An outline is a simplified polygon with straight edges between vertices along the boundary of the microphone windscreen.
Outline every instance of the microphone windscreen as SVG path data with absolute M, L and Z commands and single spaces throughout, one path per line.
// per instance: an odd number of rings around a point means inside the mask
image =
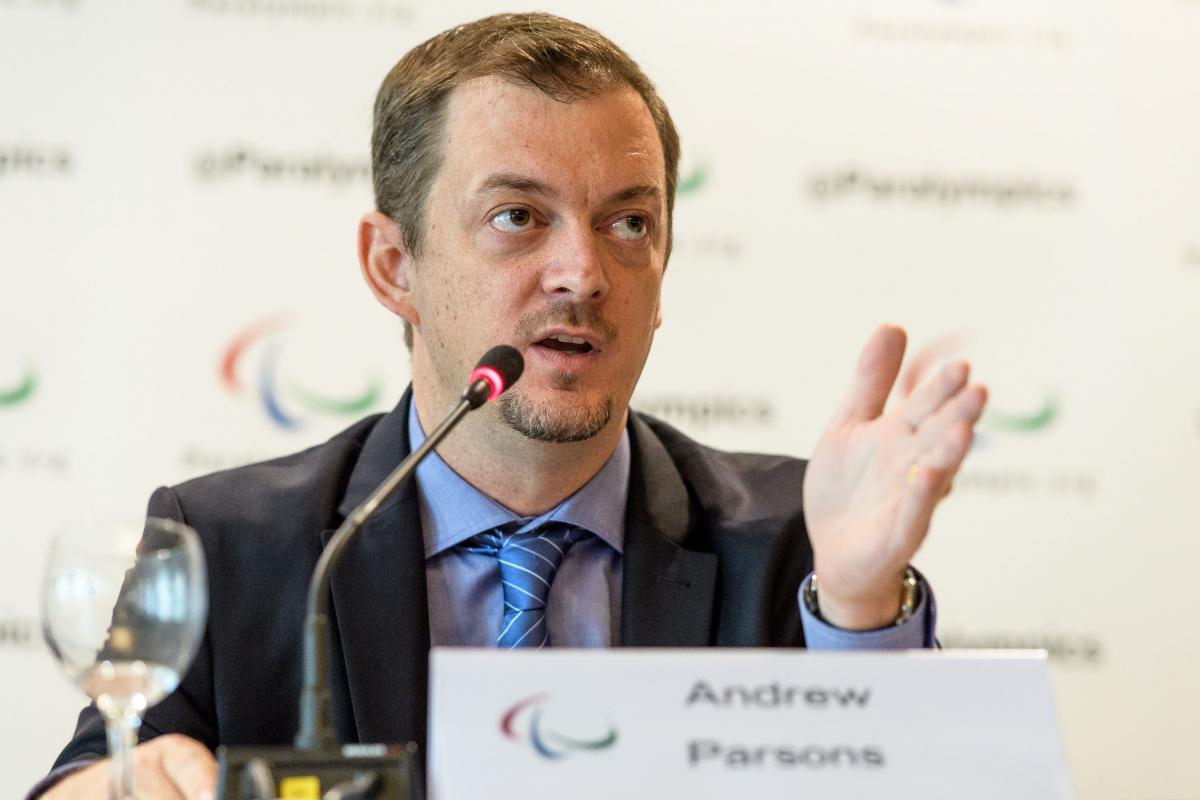
M 469 384 L 481 379 L 488 382 L 490 389 L 487 400 L 493 400 L 514 384 L 522 374 L 524 367 L 523 357 L 516 349 L 508 345 L 499 345 L 492 348 L 485 353 L 469 377 Z

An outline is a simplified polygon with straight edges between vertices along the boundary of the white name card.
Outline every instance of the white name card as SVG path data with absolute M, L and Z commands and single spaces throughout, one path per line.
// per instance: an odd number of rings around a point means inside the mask
M 577 799 L 695 798 L 794 799 L 951 798 L 1035 800 L 1072 797 L 1056 723 L 1044 652 L 997 652 L 811 653 L 781 650 L 547 650 L 532 652 L 438 648 L 432 654 L 428 777 L 433 800 L 568 798 Z

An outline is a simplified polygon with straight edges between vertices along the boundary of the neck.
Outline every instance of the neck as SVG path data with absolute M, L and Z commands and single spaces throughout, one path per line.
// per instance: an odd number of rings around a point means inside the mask
M 600 433 L 588 440 L 566 444 L 535 441 L 512 429 L 501 419 L 495 404 L 490 403 L 465 417 L 457 429 L 435 449 L 445 463 L 471 485 L 518 515 L 533 516 L 549 511 L 575 492 L 600 471 L 617 447 L 625 425 L 627 411 L 616 415 Z M 422 428 L 427 432 L 433 429 L 453 404 L 431 391 L 422 391 L 424 384 L 414 381 L 413 397 Z

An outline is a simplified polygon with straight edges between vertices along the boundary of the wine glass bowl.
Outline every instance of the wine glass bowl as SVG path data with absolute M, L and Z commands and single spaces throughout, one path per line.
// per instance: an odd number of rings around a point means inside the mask
M 135 522 L 95 522 L 66 527 L 51 540 L 42 584 L 43 634 L 52 652 L 68 676 L 91 698 L 104 718 L 113 765 L 113 798 L 132 797 L 131 753 L 143 712 L 173 691 L 193 659 L 203 634 L 207 616 L 207 580 L 202 550 L 194 530 L 171 520 L 153 518 Z

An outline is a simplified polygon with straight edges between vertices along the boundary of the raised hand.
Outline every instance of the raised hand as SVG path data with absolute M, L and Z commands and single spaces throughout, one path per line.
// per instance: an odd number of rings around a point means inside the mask
M 904 571 L 926 536 L 935 506 L 948 492 L 968 449 L 988 395 L 984 386 L 968 385 L 969 367 L 965 361 L 951 362 L 886 408 L 901 367 L 906 344 L 906 334 L 899 326 L 883 325 L 872 334 L 859 359 L 850 391 L 818 442 L 807 469 L 803 489 L 805 513 L 819 584 L 820 614 L 834 626 L 855 630 L 877 629 L 891 623 L 897 617 Z

